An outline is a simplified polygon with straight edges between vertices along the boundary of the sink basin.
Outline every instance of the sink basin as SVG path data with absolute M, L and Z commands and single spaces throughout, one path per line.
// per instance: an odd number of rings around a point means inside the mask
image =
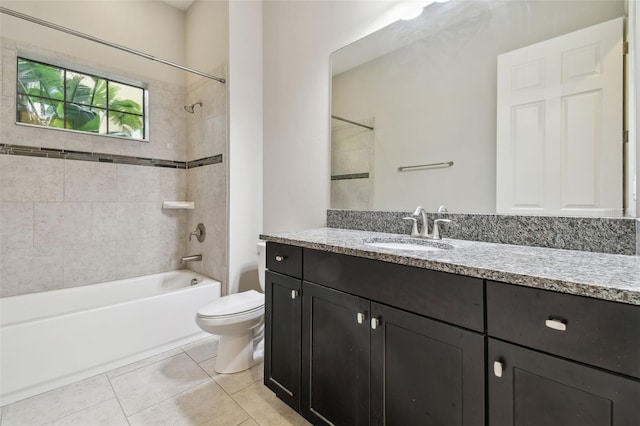
M 451 249 L 452 245 L 439 241 L 428 240 L 410 239 L 394 238 L 392 239 L 376 239 L 364 241 L 364 244 L 369 246 L 387 249 L 411 251 L 437 251 Z

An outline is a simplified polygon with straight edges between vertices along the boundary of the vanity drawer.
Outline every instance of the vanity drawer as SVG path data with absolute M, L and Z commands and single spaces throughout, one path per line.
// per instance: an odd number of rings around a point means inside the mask
M 640 306 L 619 303 L 490 281 L 487 281 L 487 332 L 491 336 L 617 372 L 640 378 Z
M 297 278 L 302 278 L 302 249 L 303 248 L 284 244 L 272 242 L 267 242 L 266 255 L 266 268 L 271 271 L 277 272 Z
M 304 280 L 308 281 L 428 317 L 433 318 L 480 332 L 484 332 L 484 288 L 482 279 L 380 261 L 310 249 L 304 249 Z

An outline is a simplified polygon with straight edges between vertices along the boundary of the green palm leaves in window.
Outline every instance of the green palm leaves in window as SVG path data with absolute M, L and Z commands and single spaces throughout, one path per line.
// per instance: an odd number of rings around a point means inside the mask
M 17 122 L 44 126 L 70 129 L 101 134 L 105 134 L 138 139 L 144 139 L 144 89 L 87 74 L 81 73 L 18 57 L 18 75 Z

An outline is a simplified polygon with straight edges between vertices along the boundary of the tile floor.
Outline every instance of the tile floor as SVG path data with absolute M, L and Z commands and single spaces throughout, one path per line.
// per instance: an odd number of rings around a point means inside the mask
M 231 375 L 217 374 L 213 369 L 217 347 L 217 338 L 207 338 L 196 342 L 103 374 L 8 405 L 0 409 L 0 426 L 37 426 L 41 425 L 72 426 L 87 426 L 206 425 L 252 426 L 259 425 L 309 425 L 304 419 L 282 402 L 262 384 L 263 376 L 263 365 L 259 364 L 251 369 Z

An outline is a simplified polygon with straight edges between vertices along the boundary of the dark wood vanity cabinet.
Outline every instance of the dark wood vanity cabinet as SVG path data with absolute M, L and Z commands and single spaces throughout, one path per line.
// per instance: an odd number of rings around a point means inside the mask
M 487 287 L 488 377 L 489 425 L 494 426 L 524 426 L 547 425 L 580 426 L 605 426 L 640 425 L 640 333 L 640 307 L 618 303 L 489 281 Z
M 432 425 L 436 426 L 477 425 L 498 426 L 640 426 L 640 306 L 625 304 L 490 281 L 322 251 L 271 243 L 267 243 L 265 385 L 315 425 Z
M 481 280 L 348 256 L 304 249 L 301 289 L 302 298 L 291 298 L 300 280 L 272 272 L 280 269 L 276 262 L 267 274 L 265 385 L 314 424 L 353 425 L 432 425 L 455 426 L 483 425 L 485 417 L 484 388 L 484 335 L 475 331 L 484 329 L 483 285 Z M 297 309 L 301 309 L 301 327 L 298 342 L 288 326 L 284 332 L 273 321 L 297 321 Z M 299 365 L 293 358 L 300 343 L 300 369 L 285 366 Z M 267 256 L 275 256 L 278 246 L 268 243 Z M 292 371 L 300 371 L 299 382 L 290 379 Z M 457 320 L 472 330 L 455 325 Z M 299 393 L 295 392 L 294 382 L 299 384 Z M 406 292 L 414 287 L 410 298 Z M 276 373 L 279 367 L 287 373 Z

